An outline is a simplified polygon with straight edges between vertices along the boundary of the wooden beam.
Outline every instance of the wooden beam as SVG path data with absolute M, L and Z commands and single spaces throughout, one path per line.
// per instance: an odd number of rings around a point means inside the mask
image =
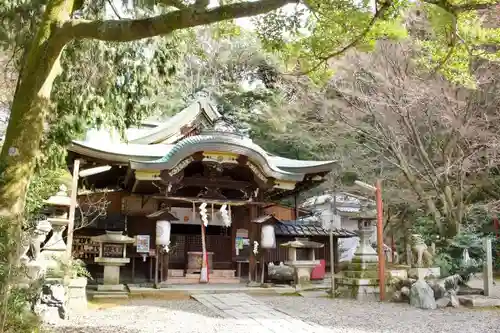
M 240 190 L 245 188 L 256 187 L 251 182 L 243 181 L 230 180 L 222 178 L 217 178 L 212 180 L 204 177 L 186 177 L 181 180 L 178 184 L 184 187 L 205 187 L 209 188 L 230 189 Z
M 133 178 L 135 181 L 135 175 L 133 171 L 129 168 L 127 168 L 126 176 L 125 177 L 124 182 L 125 188 L 130 188 L 129 185 L 130 182 Z
M 108 171 L 112 168 L 111 165 L 102 165 L 104 166 L 100 166 L 87 169 L 83 170 L 79 172 L 79 177 L 85 177 L 101 173 Z
M 269 202 L 252 201 L 244 200 L 219 200 L 204 198 L 177 197 L 163 196 L 157 195 L 153 195 L 152 198 L 160 200 L 169 201 L 179 201 L 193 203 L 201 203 L 205 202 L 208 204 L 212 203 L 216 205 L 220 205 L 224 204 L 236 206 L 253 205 L 269 205 Z
M 131 193 L 134 193 L 136 190 L 139 183 L 139 180 L 135 179 L 134 182 L 133 187 L 132 185 Z
M 75 159 L 74 162 L 72 180 L 70 203 L 69 216 L 69 220 L 67 234 L 67 248 L 66 248 L 68 259 L 71 259 L 72 254 L 73 234 L 74 228 L 75 212 L 77 203 L 78 185 L 79 174 L 80 164 L 80 159 Z

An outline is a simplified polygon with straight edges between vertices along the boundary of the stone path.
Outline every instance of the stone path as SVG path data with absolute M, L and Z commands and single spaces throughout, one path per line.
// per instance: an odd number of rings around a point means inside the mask
M 241 293 L 234 293 L 230 294 L 198 294 L 191 296 L 197 301 L 217 312 L 225 318 L 232 318 L 240 320 L 247 320 L 249 325 L 255 326 L 259 333 L 279 333 L 286 332 L 309 333 L 330 332 L 330 330 L 316 324 L 303 321 L 295 318 L 283 312 L 277 310 L 263 303 L 248 295 Z

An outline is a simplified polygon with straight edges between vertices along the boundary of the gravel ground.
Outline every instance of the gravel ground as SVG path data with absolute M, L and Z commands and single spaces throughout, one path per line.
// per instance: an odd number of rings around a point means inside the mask
M 500 310 L 474 310 L 463 308 L 456 309 L 450 308 L 439 310 L 427 311 L 413 308 L 406 304 L 370 302 L 360 302 L 352 300 L 342 299 L 287 297 L 258 297 L 259 300 L 275 308 L 282 309 L 300 319 L 316 323 L 325 327 L 336 328 L 338 332 L 361 333 L 401 332 L 410 333 L 416 332 L 441 333 L 455 332 L 474 333 L 500 333 Z
M 348 300 L 332 300 L 324 298 L 307 298 L 288 296 L 277 296 L 273 297 L 256 297 L 262 302 L 291 314 L 296 318 L 322 325 L 330 333 L 357 333 L 402 332 L 406 333 L 433 332 L 496 333 L 500 332 L 500 311 L 492 311 L 460 309 L 450 309 L 430 311 L 423 311 L 399 304 L 362 303 Z M 172 301 L 158 300 L 133 300 L 124 305 L 100 309 L 89 310 L 85 315 L 72 317 L 67 321 L 61 322 L 54 327 L 54 331 L 58 333 L 204 333 L 258 333 L 259 329 L 246 320 L 222 319 L 213 311 L 193 300 Z

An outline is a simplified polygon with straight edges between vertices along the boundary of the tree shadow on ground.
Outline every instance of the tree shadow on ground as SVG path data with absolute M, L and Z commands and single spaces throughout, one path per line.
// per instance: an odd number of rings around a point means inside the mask
M 196 315 L 201 315 L 205 317 L 214 318 L 222 318 L 222 316 L 216 311 L 206 307 L 206 306 L 193 299 L 171 300 L 158 299 L 146 298 L 140 299 L 131 299 L 116 306 L 125 307 L 135 307 L 133 308 L 141 307 L 148 308 L 152 307 L 168 309 L 170 311 L 179 311 L 189 313 Z M 102 308 L 105 309 L 106 307 Z
M 63 324 L 56 327 L 51 327 L 49 332 L 54 333 L 119 333 L 117 332 L 126 333 L 141 333 L 141 331 L 139 330 L 123 326 L 106 325 L 102 326 L 97 325 L 95 326 L 86 325 L 78 326 L 73 325 L 69 324 Z

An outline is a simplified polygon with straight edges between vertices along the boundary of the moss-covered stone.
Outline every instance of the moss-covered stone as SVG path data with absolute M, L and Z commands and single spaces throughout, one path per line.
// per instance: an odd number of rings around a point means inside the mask
M 365 278 L 377 278 L 378 276 L 378 271 L 372 270 L 360 270 L 356 271 L 345 271 L 344 274 L 345 277 L 362 279 Z
M 357 263 L 353 262 L 348 265 L 348 271 L 352 271 L 371 270 L 378 270 L 378 263 Z
M 379 280 L 375 278 L 369 279 L 347 278 L 349 277 L 341 277 L 336 279 L 336 283 L 340 285 L 350 286 L 355 285 L 364 285 L 369 286 L 378 285 Z

